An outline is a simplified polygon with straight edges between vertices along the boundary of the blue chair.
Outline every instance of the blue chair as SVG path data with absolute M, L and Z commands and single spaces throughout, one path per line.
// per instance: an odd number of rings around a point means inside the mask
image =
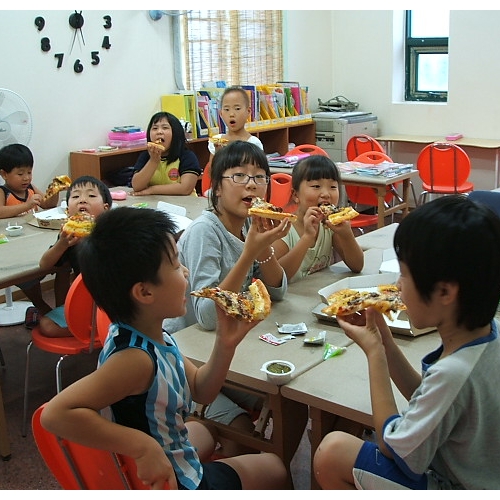
M 491 209 L 500 217 L 500 191 L 477 190 L 469 193 L 469 198 L 475 202 L 481 203 L 487 206 Z

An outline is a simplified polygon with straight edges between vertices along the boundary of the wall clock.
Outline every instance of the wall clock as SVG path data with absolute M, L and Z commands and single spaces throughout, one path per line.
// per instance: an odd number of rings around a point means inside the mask
M 99 58 L 100 49 L 109 50 L 111 47 L 110 38 L 107 32 L 112 28 L 112 19 L 110 15 L 103 16 L 101 23 L 103 31 L 103 39 L 99 40 L 100 46 L 89 46 L 88 54 L 73 59 L 73 50 L 75 46 L 75 42 L 78 38 L 79 43 L 77 45 L 84 48 L 84 53 L 88 46 L 84 35 L 85 19 L 82 11 L 75 11 L 69 15 L 66 26 L 69 26 L 69 31 L 71 35 L 70 49 L 68 54 L 58 50 L 54 55 L 56 62 L 56 68 L 61 68 L 68 58 L 72 62 L 74 73 L 82 73 L 87 62 L 94 66 L 99 65 L 101 59 Z M 55 42 L 47 36 L 43 36 L 40 40 L 40 47 L 41 51 L 46 53 L 52 51 L 55 46 Z M 35 26 L 39 32 L 49 29 L 49 25 L 43 16 L 37 16 L 34 21 Z

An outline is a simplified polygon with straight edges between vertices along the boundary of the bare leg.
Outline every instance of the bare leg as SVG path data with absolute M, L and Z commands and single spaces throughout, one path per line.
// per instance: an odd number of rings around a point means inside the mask
M 219 438 L 221 446 L 220 450 L 218 450 L 222 456 L 231 457 L 246 454 L 257 454 L 260 452 L 253 448 L 245 446 L 229 439 Z M 231 427 L 245 432 L 251 435 L 254 431 L 255 427 L 249 414 L 241 414 L 232 421 L 230 425 Z
M 72 335 L 68 328 L 60 326 L 49 318 L 45 316 L 42 316 L 39 323 L 40 329 L 43 335 L 47 337 L 68 337 L 72 336 Z
M 313 467 L 316 480 L 322 489 L 355 489 L 354 480 L 352 472 L 354 464 L 363 443 L 361 439 L 343 432 L 336 431 L 328 434 L 324 437 L 314 455 Z
M 201 462 L 205 462 L 210 461 L 217 442 L 217 434 L 215 428 L 209 423 L 201 422 L 197 420 L 189 420 L 185 423 L 188 430 L 190 442 L 196 447 Z
M 281 490 L 286 488 L 287 482 L 287 471 L 281 459 L 276 455 L 272 453 L 260 453 L 256 454 L 251 454 L 222 459 L 220 461 L 226 463 L 236 470 L 241 480 L 243 489 L 254 490 Z
M 70 283 L 71 273 L 70 269 L 62 269 L 61 271 L 57 271 L 55 275 L 54 282 L 54 289 L 55 301 L 56 307 L 60 306 L 65 303 L 66 296 L 70 287 Z

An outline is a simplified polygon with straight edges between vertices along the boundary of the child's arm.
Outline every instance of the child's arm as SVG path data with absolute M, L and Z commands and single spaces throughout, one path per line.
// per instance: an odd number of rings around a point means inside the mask
M 309 248 L 313 248 L 316 243 L 320 223 L 322 219 L 322 215 L 317 207 L 309 207 L 306 212 L 303 219 L 303 233 L 300 237 L 299 241 L 291 248 L 281 239 L 274 242 L 273 246 L 275 251 L 275 255 L 278 261 L 283 268 L 289 281 L 295 275 L 300 268 Z
M 138 196 L 161 195 L 190 195 L 193 191 L 199 178 L 199 176 L 193 173 L 185 173 L 180 176 L 179 182 L 175 182 L 170 184 L 162 184 L 149 186 L 139 191 L 134 189 L 134 195 Z M 139 175 L 139 173 L 135 175 Z
M 57 263 L 64 254 L 68 248 L 77 244 L 80 238 L 70 235 L 63 231 L 62 230 L 55 244 L 45 251 L 40 260 L 39 265 L 41 269 L 49 269 L 56 265 Z
M 94 372 L 71 385 L 58 394 L 48 403 L 42 414 L 42 425 L 51 432 L 69 440 L 91 447 L 107 450 L 132 457 L 136 461 L 138 477 L 146 484 L 155 489 L 162 489 L 166 481 L 171 489 L 177 489 L 176 478 L 171 464 L 160 445 L 155 439 L 141 431 L 120 425 L 100 416 L 99 411 L 128 396 L 144 393 L 150 385 L 154 370 L 152 362 L 147 354 L 137 349 L 127 349 L 113 355 Z
M 358 273 L 362 271 L 364 264 L 364 255 L 362 250 L 355 238 L 349 222 L 345 221 L 337 225 L 333 225 L 325 218 L 325 223 L 333 232 L 333 246 L 347 266 L 354 272 Z
M 35 209 L 40 205 L 42 196 L 36 193 L 32 196 L 28 198 L 26 202 L 20 204 L 9 206 L 4 205 L 6 202 L 4 190 L 0 190 L 0 219 L 16 217 L 30 211 L 30 210 Z
M 161 160 L 161 151 L 156 147 L 149 145 L 146 147 L 148 148 L 149 158 L 142 168 L 133 175 L 131 183 L 134 192 L 138 192 L 142 191 L 148 187 L 150 182 L 151 178 L 155 172 Z
M 36 194 L 40 195 L 40 205 L 39 203 L 40 208 L 44 209 L 48 209 L 56 207 L 59 201 L 59 192 L 54 193 L 52 196 L 44 200 L 44 197 L 45 193 L 41 192 L 39 189 L 32 185 L 33 188 Z
M 216 335 L 213 349 L 209 359 L 204 365 L 198 368 L 188 359 L 184 357 L 186 373 L 192 394 L 195 401 L 203 404 L 207 404 L 213 401 L 219 392 L 224 382 L 237 346 L 251 329 L 256 326 L 259 322 L 253 322 L 249 323 L 241 321 L 227 315 L 216 305 L 217 320 Z
M 338 324 L 344 329 L 347 336 L 356 342 L 362 349 L 367 357 L 371 400 L 374 425 L 377 437 L 377 442 L 384 455 L 391 457 L 391 453 L 383 441 L 383 426 L 388 418 L 399 413 L 392 390 L 389 363 L 384 342 L 391 334 L 380 313 L 372 309 L 368 309 L 362 315 L 354 315 L 343 318 L 337 317 Z M 405 365 L 396 363 L 391 369 L 396 374 L 397 369 L 406 369 Z M 397 378 L 406 378 L 405 373 L 397 374 Z M 366 324 L 360 325 L 365 320 Z M 400 362 L 401 358 L 395 358 Z M 410 373 L 415 371 L 411 368 Z

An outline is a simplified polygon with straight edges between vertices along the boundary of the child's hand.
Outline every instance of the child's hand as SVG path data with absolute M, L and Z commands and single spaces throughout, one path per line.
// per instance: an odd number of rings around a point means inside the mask
M 135 459 L 137 468 L 137 477 L 146 485 L 155 490 L 165 489 L 167 485 L 169 489 L 175 490 L 178 489 L 176 477 L 172 466 L 165 454 L 162 448 L 158 445 L 155 449 L 138 458 Z
M 245 243 L 246 247 L 254 249 L 257 253 L 268 247 L 275 241 L 282 238 L 287 235 L 291 227 L 291 223 L 287 218 L 279 221 L 256 216 L 252 216 L 252 222 Z
M 72 247 L 73 246 L 77 244 L 81 239 L 82 238 L 78 237 L 71 233 L 72 234 L 65 232 L 62 228 L 60 234 L 60 235 L 57 243 L 62 246 L 66 248 Z
M 319 207 L 313 207 L 315 206 L 307 208 L 303 221 L 304 225 L 304 236 L 314 237 L 314 243 L 316 240 L 320 224 L 322 221 L 324 216 Z
M 347 236 L 347 235 L 351 236 L 352 231 L 350 222 L 348 221 L 347 220 L 334 225 L 327 219 L 329 218 L 325 218 L 323 222 L 327 227 L 337 235 L 341 237 L 345 235 Z
M 216 306 L 217 322 L 217 333 L 221 342 L 229 349 L 234 349 L 243 339 L 249 331 L 257 325 L 261 321 L 245 322 L 228 315 L 218 306 Z
M 163 151 L 152 143 L 148 143 L 147 145 L 147 149 L 151 160 L 158 163 L 160 162 Z
M 29 198 L 26 202 L 28 206 L 28 210 L 39 207 L 42 202 L 42 200 L 43 196 L 39 194 L 35 193 Z
M 345 331 L 346 335 L 362 348 L 366 355 L 372 350 L 379 347 L 383 342 L 379 326 L 386 332 L 385 329 L 391 333 L 385 322 L 381 313 L 372 308 L 368 309 L 357 314 L 346 316 L 337 316 L 337 320 L 341 328 Z

